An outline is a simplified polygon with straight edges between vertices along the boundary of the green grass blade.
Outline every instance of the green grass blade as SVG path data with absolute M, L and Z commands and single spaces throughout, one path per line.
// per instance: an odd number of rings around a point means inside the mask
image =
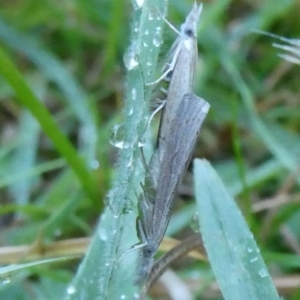
M 20 148 L 18 146 L 14 152 L 14 157 L 12 160 L 11 172 L 8 172 L 9 176 L 18 176 L 23 173 L 27 173 L 31 171 L 34 167 L 36 156 L 37 149 L 38 145 L 39 129 L 38 123 L 36 121 L 27 111 L 23 111 L 20 120 L 19 129 L 20 127 L 19 135 L 19 139 L 21 142 Z M 30 198 L 31 188 L 32 182 L 32 178 L 24 177 L 19 181 L 15 181 L 10 187 L 10 191 L 17 204 L 27 204 Z M 1 181 L 2 185 L 3 183 L 2 179 Z
M 289 149 L 278 140 L 270 131 L 262 119 L 257 112 L 254 101 L 252 92 L 242 77 L 237 67 L 238 63 L 236 62 L 234 57 L 230 54 L 229 49 L 225 47 L 220 46 L 226 44 L 226 42 L 218 31 L 215 31 L 215 41 L 220 44 L 216 47 L 220 50 L 219 54 L 223 65 L 226 70 L 230 76 L 237 90 L 240 94 L 248 113 L 253 129 L 257 134 L 269 150 L 281 163 L 284 167 L 291 171 L 295 171 L 297 164 L 297 158 L 290 155 Z
M 64 257 L 60 258 L 56 258 L 41 260 L 33 262 L 28 263 L 11 265 L 2 267 L 0 267 L 0 276 L 4 277 L 12 275 L 10 274 L 14 272 L 15 272 L 31 267 L 37 266 L 42 264 L 46 264 L 56 262 L 68 260 L 73 259 L 72 257 Z
M 131 45 L 127 54 L 124 59 L 128 70 L 127 83 L 127 89 L 125 97 L 124 122 L 121 126 L 123 133 L 122 148 L 119 153 L 115 178 L 112 189 L 108 196 L 109 206 L 102 215 L 90 247 L 68 291 L 67 299 L 133 299 L 137 289 L 133 284 L 136 267 L 136 259 L 137 251 L 126 254 L 120 261 L 121 255 L 132 246 L 138 242 L 135 227 L 136 211 L 128 213 L 128 208 L 132 206 L 132 201 L 135 197 L 134 190 L 138 189 L 144 175 L 139 158 L 140 152 L 139 145 L 147 122 L 147 118 L 149 114 L 148 105 L 153 86 L 145 88 L 145 83 L 153 81 L 156 68 L 156 64 L 162 32 L 163 21 L 157 10 L 164 14 L 165 1 L 145 1 L 141 9 L 137 9 L 133 16 L 131 39 Z
M 71 75 L 68 71 L 66 67 L 61 64 L 54 54 L 47 52 L 38 42 L 26 35 L 19 32 L 7 24 L 0 18 L 0 39 L 7 45 L 13 49 L 26 55 L 33 63 L 37 65 L 39 69 L 51 82 L 55 82 L 66 96 L 62 100 L 65 100 L 82 124 L 81 136 L 79 140 L 83 142 L 83 149 L 89 162 L 95 159 L 97 138 L 97 130 L 96 123 L 94 119 L 94 115 L 93 108 L 88 105 L 88 96 Z
M 278 295 L 271 278 L 261 256 L 255 241 L 239 209 L 234 200 L 228 193 L 221 180 L 215 171 L 207 161 L 196 159 L 194 162 L 195 186 L 201 232 L 210 263 L 225 299 L 232 300 L 252 300 L 279 299 Z
M 61 131 L 53 118 L 29 87 L 23 78 L 23 77 L 11 61 L 4 51 L 0 48 L 0 73 L 7 81 L 11 86 L 16 94 L 19 101 L 23 106 L 27 108 L 39 123 L 44 131 L 51 140 L 60 154 L 63 156 L 77 176 L 87 194 L 94 201 L 98 203 L 96 186 L 91 172 L 89 172 L 80 156 Z
M 278 174 L 282 173 L 284 169 L 278 160 L 272 159 L 262 164 L 255 168 L 246 171 L 246 180 L 249 188 L 253 189 L 256 185 L 265 183 L 271 178 L 275 178 Z M 236 165 L 233 160 L 229 162 L 231 163 L 226 163 L 217 165 L 216 168 L 222 179 L 226 184 L 228 192 L 231 196 L 235 197 L 241 194 L 243 190 L 243 185 L 238 176 L 238 172 L 232 169 L 236 169 Z M 172 217 L 169 225 L 167 231 L 167 235 L 170 236 L 174 235 L 182 230 L 185 226 L 189 226 L 194 215 L 196 210 L 196 203 L 192 203 L 180 209 L 180 211 L 174 213 Z

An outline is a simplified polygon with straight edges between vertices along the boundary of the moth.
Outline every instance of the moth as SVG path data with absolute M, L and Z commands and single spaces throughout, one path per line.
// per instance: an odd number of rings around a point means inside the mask
M 159 155 L 162 160 L 165 151 L 163 146 L 161 147 L 165 140 L 172 132 L 170 125 L 185 94 L 193 92 L 194 83 L 195 79 L 196 65 L 198 59 L 197 38 L 197 29 L 202 9 L 202 4 L 199 5 L 195 2 L 192 9 L 186 18 L 185 22 L 181 25 L 181 29 L 176 40 L 171 47 L 168 57 L 168 61 L 163 70 L 163 75 L 155 83 L 167 78 L 169 80 L 169 84 L 160 122 L 160 126 L 158 136 L 157 147 L 159 150 Z M 170 24 L 171 27 L 174 27 Z
M 141 244 L 141 259 L 136 281 L 140 285 L 147 277 L 153 262 L 153 258 L 160 244 L 170 220 L 174 197 L 178 186 L 181 182 L 190 161 L 199 132 L 210 106 L 206 101 L 192 93 L 194 83 L 196 63 L 198 57 L 197 40 L 197 28 L 203 4 L 194 3 L 193 7 L 182 26 L 177 38 L 171 48 L 168 57 L 168 61 L 163 70 L 163 75 L 157 80 L 151 84 L 157 83 L 164 79 L 169 79 L 169 84 L 163 108 L 158 137 L 157 147 L 146 169 L 146 177 L 142 193 L 139 200 L 139 217 L 137 221 L 137 229 Z
M 193 94 L 188 93 L 184 95 L 180 102 L 174 117 L 170 125 L 172 132 L 163 142 L 163 146 L 165 150 L 165 154 L 160 162 L 159 172 L 153 169 L 153 164 L 151 161 L 159 159 L 157 151 L 154 153 L 149 165 L 149 173 L 147 178 L 144 192 L 139 202 L 139 206 L 140 216 L 137 221 L 138 234 L 142 244 L 140 268 L 137 276 L 136 283 L 141 284 L 147 278 L 153 262 L 153 258 L 162 240 L 170 220 L 174 197 L 178 186 L 181 182 L 192 156 L 195 145 L 203 122 L 209 110 L 210 106 L 205 100 Z

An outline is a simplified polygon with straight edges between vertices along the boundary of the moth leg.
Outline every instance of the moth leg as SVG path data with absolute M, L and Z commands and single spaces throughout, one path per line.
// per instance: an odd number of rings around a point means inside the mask
M 145 84 L 147 85 L 145 86 L 150 86 L 158 83 L 166 78 L 169 73 L 173 71 L 177 61 L 179 54 L 181 50 L 181 43 L 179 43 L 174 54 L 174 56 L 169 64 L 166 65 L 168 65 L 168 69 L 167 67 L 166 70 L 163 74 L 163 75 L 153 82 Z M 165 69 L 164 67 L 163 69 Z
M 144 169 L 146 173 L 147 175 L 149 171 L 149 167 L 146 161 L 145 155 L 143 149 L 144 148 L 140 148 L 141 156 L 141 161 Z M 140 183 L 141 186 L 143 191 L 145 192 L 144 187 L 142 183 Z
M 153 111 L 148 121 L 147 126 L 146 125 L 145 131 L 149 128 L 150 124 L 152 121 L 152 120 L 157 113 L 162 109 L 163 109 L 163 108 L 165 104 L 165 100 L 163 100 L 161 104 Z
M 145 232 L 143 228 L 143 226 L 141 220 L 138 218 L 137 217 L 136 223 L 137 229 L 137 233 L 138 237 L 140 240 L 140 242 L 132 246 L 123 253 L 122 253 L 118 259 L 118 263 L 120 263 L 120 262 L 125 255 L 135 250 L 137 250 L 143 248 L 147 245 L 147 240 Z
M 148 198 L 147 191 L 145 191 L 144 194 L 140 195 L 141 196 L 139 199 L 138 206 L 139 216 L 136 220 L 136 224 L 137 234 L 142 244 L 147 245 L 149 241 L 151 233 L 153 213 L 153 203 L 150 194 Z
M 183 35 L 181 34 L 180 31 L 177 30 L 175 26 L 170 23 L 158 9 L 156 8 L 158 13 L 160 16 L 171 29 L 176 33 L 181 36 Z
M 168 26 L 176 33 L 180 36 L 183 36 L 181 32 L 177 30 L 175 26 L 173 25 L 161 14 L 162 19 L 163 19 Z
M 160 91 L 166 95 L 167 95 L 167 91 L 168 93 L 167 89 L 166 89 L 162 87 L 161 86 Z
M 152 112 L 142 135 L 143 136 L 150 126 L 151 123 L 155 115 L 163 108 L 165 104 L 165 100 L 163 100 L 161 104 Z M 142 163 L 144 167 L 145 170 L 148 171 L 148 167 L 146 167 L 147 165 L 145 157 L 143 150 L 143 148 L 141 148 Z
M 154 85 L 160 82 L 166 78 L 168 74 L 168 73 L 172 71 L 171 66 L 171 64 L 168 69 L 163 73 L 163 75 L 156 80 L 152 82 L 148 83 L 146 83 L 146 86 L 149 86 Z
M 147 243 L 147 239 L 144 227 L 142 223 L 141 218 L 137 218 L 136 222 L 137 232 L 138 237 L 142 243 L 138 245 L 143 245 L 142 247 L 138 247 L 140 248 L 144 247 Z

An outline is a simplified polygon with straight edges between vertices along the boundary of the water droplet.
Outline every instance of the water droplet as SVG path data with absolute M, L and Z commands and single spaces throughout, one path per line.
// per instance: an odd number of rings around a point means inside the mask
M 11 278 L 8 276 L 1 278 L 1 283 L 4 285 L 9 284 L 11 282 Z
M 134 32 L 138 32 L 139 28 L 138 27 L 138 22 L 135 22 L 134 25 Z
M 133 113 L 133 108 L 131 108 L 128 113 L 128 114 L 130 117 Z
M 104 197 L 104 200 L 103 201 L 106 206 L 109 207 L 110 210 L 112 210 L 112 206 L 111 202 L 113 199 L 113 193 L 111 189 Z
M 109 139 L 110 144 L 116 147 L 122 149 L 127 147 L 124 146 L 126 146 L 124 142 L 125 134 L 124 126 L 119 124 L 117 124 L 113 126 L 110 131 L 110 141 Z
M 122 214 L 128 214 L 132 212 L 134 208 L 134 204 L 132 200 L 128 200 L 126 206 L 124 206 L 124 208 L 122 210 Z
M 98 169 L 100 165 L 99 161 L 95 159 L 91 161 L 90 164 L 90 168 L 94 170 Z
M 125 67 L 129 70 L 131 70 L 137 66 L 139 64 L 137 59 L 138 45 L 137 41 L 134 41 L 128 48 L 128 49 L 125 53 L 123 59 Z
M 149 35 L 149 30 L 147 30 L 149 29 L 145 30 L 145 35 Z
M 152 63 L 151 61 L 147 61 L 146 63 L 149 67 L 150 65 L 151 67 Z
M 132 100 L 136 100 L 137 92 L 137 91 L 134 87 L 131 92 L 132 98 Z
M 144 135 L 139 139 L 138 143 L 138 147 L 143 147 L 146 143 L 146 139 Z
M 70 284 L 67 288 L 67 294 L 72 295 L 76 293 L 76 289 L 75 286 L 71 285 Z
M 253 248 L 248 247 L 247 249 L 248 253 L 249 253 L 253 252 Z
M 133 0 L 133 5 L 135 10 L 139 9 L 143 6 L 144 2 L 144 0 Z
M 153 13 L 151 11 L 148 16 L 149 21 L 150 20 L 153 20 L 154 18 Z
M 133 159 L 132 155 L 129 159 L 127 165 L 126 163 L 126 167 L 130 168 L 132 165 Z
M 143 45 L 144 47 L 148 47 L 148 44 L 145 42 L 143 42 Z
M 121 294 L 120 299 L 124 300 L 122 299 L 126 299 L 126 295 L 122 295 Z
M 160 26 L 156 26 L 156 28 L 155 28 L 157 33 L 159 33 L 162 29 L 162 27 Z
M 264 269 L 260 269 L 258 273 L 261 278 L 263 278 L 267 276 L 268 276 L 268 271 L 267 273 L 266 269 L 262 268 Z
M 153 44 L 155 47 L 159 47 L 162 43 L 162 40 L 159 38 L 155 37 L 153 40 Z
M 253 263 L 258 260 L 258 257 L 255 257 L 251 259 L 250 262 L 251 263 Z
M 98 235 L 100 239 L 100 240 L 105 241 L 108 239 L 106 230 L 104 228 L 100 227 L 98 231 Z
M 196 233 L 200 232 L 200 226 L 199 215 L 197 211 L 193 216 L 191 222 L 190 226 Z

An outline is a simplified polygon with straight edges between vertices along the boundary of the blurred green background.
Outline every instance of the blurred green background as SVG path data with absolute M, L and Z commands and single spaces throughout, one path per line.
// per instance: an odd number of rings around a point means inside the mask
M 35 260 L 50 252 L 49 257 L 60 257 L 64 255 L 75 255 L 75 259 L 38 266 L 3 277 L 0 292 L 0 299 L 60 299 L 76 272 L 78 264 L 103 208 L 103 200 L 110 187 L 117 150 L 109 143 L 111 127 L 122 119 L 126 70 L 122 59 L 130 41 L 131 16 L 134 9 L 131 2 L 119 0 L 22 0 L 1 1 L 0 3 L 0 143 L 0 231 L 0 259 L 2 265 Z M 194 156 L 207 158 L 214 166 L 241 208 L 264 256 L 280 294 L 287 299 L 299 299 L 300 212 L 299 175 L 300 149 L 299 131 L 300 127 L 299 66 L 286 61 L 278 56 L 283 50 L 272 47 L 272 43 L 281 41 L 254 32 L 257 28 L 289 38 L 298 38 L 300 25 L 300 2 L 287 0 L 263 1 L 219 1 L 204 1 L 198 36 L 199 54 L 196 93 L 211 103 L 211 109 L 203 127 Z M 179 192 L 184 201 L 179 200 L 168 232 L 175 236 L 189 230 L 193 211 L 193 192 L 189 173 Z M 168 6 L 168 20 L 178 28 L 191 8 L 192 1 L 171 0 Z M 166 25 L 164 31 L 164 42 L 161 47 L 161 62 L 176 36 Z M 193 279 L 194 269 L 192 264 L 189 270 L 182 267 L 187 283 L 193 289 L 197 280 Z M 154 287 L 155 300 L 164 293 Z M 19 70 L 19 74 L 12 68 L 11 63 Z M 24 85 L 24 80 L 30 87 L 29 91 Z M 39 104 L 33 101 L 36 96 Z M 58 125 L 59 133 L 53 122 Z

